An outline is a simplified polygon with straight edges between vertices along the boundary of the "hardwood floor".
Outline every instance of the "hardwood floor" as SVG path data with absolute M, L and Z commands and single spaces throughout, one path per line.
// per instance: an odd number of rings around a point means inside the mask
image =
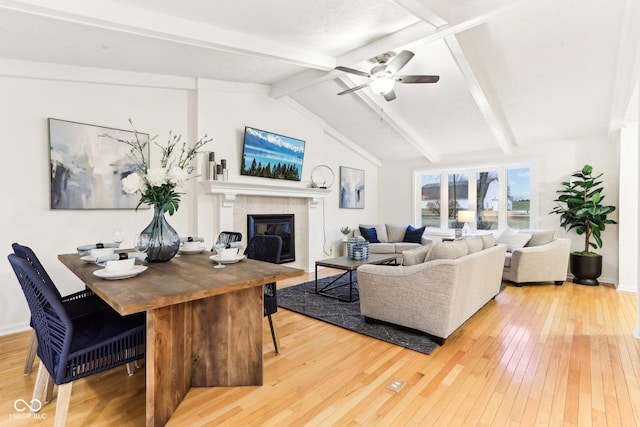
M 265 359 L 265 381 L 262 387 L 216 388 L 193 388 L 169 422 L 169 426 L 261 426 L 280 425 L 303 426 L 420 426 L 438 425 L 521 426 L 538 425 L 569 426 L 640 426 L 640 341 L 632 337 L 637 315 L 636 294 L 618 292 L 610 286 L 586 287 L 567 282 L 563 286 L 545 285 L 518 288 L 508 285 L 505 290 L 470 319 L 431 355 L 424 355 L 373 339 L 281 309 L 276 314 L 282 354 L 275 356 L 268 325 L 264 327 Z M 144 371 L 140 370 L 131 378 L 123 367 L 79 381 L 73 386 L 68 426 L 102 425 L 144 426 Z M 26 418 L 13 407 L 17 399 L 30 400 L 36 373 L 26 377 L 22 374 L 30 333 L 0 337 L 0 424 L 16 426 L 52 425 L 55 411 L 55 400 L 41 410 L 38 419 Z M 407 383 L 398 394 L 385 387 L 396 378 Z M 310 278 L 304 277 L 277 284 L 283 288 Z M 322 276 L 336 272 L 325 268 Z

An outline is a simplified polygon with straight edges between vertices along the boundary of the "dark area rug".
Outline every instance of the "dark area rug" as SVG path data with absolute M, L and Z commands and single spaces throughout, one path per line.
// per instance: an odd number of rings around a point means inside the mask
M 439 346 L 422 332 L 409 330 L 405 328 L 382 324 L 367 324 L 364 318 L 360 313 L 360 306 L 359 301 L 347 302 L 321 295 L 315 294 L 314 280 L 302 284 L 277 290 L 278 306 L 361 334 L 426 354 L 430 354 Z M 345 283 L 347 285 L 332 289 L 330 293 L 345 299 L 349 299 L 348 274 L 336 284 Z M 340 275 L 319 279 L 317 287 L 322 288 Z M 358 297 L 357 284 L 354 283 L 354 296 Z

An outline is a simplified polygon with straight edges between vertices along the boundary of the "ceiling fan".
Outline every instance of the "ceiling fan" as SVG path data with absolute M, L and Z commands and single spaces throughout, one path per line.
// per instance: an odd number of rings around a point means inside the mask
M 370 61 L 376 63 L 369 73 L 346 67 L 338 66 L 334 69 L 341 71 L 373 79 L 364 84 L 343 91 L 337 94 L 342 95 L 356 91 L 368 86 L 376 93 L 382 95 L 388 102 L 397 98 L 393 89 L 396 83 L 408 84 L 419 83 L 435 83 L 439 80 L 439 76 L 419 75 L 396 75 L 413 57 L 415 53 L 405 50 L 396 55 L 392 52 L 388 52 L 371 59 Z

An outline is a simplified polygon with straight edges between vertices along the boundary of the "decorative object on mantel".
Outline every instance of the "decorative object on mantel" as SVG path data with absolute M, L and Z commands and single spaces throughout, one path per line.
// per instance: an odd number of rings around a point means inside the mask
M 332 170 L 329 166 L 325 165 L 319 165 L 314 168 L 311 174 L 311 188 L 329 189 L 333 185 L 334 179 L 334 174 Z
M 364 206 L 365 175 L 363 170 L 355 169 L 343 166 L 340 166 L 340 208 L 357 208 L 362 209 Z
M 134 139 L 120 139 L 107 134 L 100 136 L 113 139 L 129 146 L 130 150 L 128 156 L 133 172 L 122 179 L 123 190 L 128 194 L 140 193 L 140 200 L 137 207 L 144 203 L 154 206 L 154 215 L 152 221 L 141 233 L 149 235 L 149 246 L 147 250 L 147 260 L 151 262 L 159 262 L 168 261 L 176 255 L 180 246 L 180 238 L 177 232 L 166 222 L 165 211 L 172 215 L 179 209 L 180 193 L 176 192 L 176 187 L 181 187 L 189 178 L 194 169 L 190 164 L 200 148 L 212 140 L 206 135 L 195 143 L 192 147 L 188 147 L 186 142 L 181 141 L 182 136 L 169 133 L 169 138 L 165 147 L 156 142 L 162 151 L 159 169 L 150 167 L 145 152 L 148 142 L 140 139 L 131 119 L 129 119 L 134 135 Z M 177 144 L 181 144 L 179 155 L 175 152 Z M 148 141 L 155 141 L 157 135 Z

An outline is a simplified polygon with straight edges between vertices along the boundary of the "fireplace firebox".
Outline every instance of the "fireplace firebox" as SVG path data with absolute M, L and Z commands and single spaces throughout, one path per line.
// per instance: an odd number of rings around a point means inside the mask
M 286 263 L 295 261 L 295 229 L 294 214 L 249 214 L 247 217 L 247 226 L 248 242 L 256 234 L 277 235 L 281 237 L 283 242 L 282 250 L 280 259 L 280 263 Z

